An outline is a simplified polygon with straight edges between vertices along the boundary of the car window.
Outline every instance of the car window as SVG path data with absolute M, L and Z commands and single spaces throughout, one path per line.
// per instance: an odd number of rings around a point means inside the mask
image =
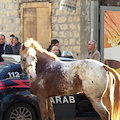
M 19 78 L 21 73 L 22 73 L 22 70 L 20 66 L 15 67 L 17 66 L 12 66 L 12 70 L 11 68 L 7 73 L 6 79 L 7 78 Z
M 0 81 L 1 79 L 12 78 L 20 78 L 20 74 L 22 73 L 22 69 L 21 68 L 20 63 L 14 64 L 15 63 L 10 63 L 0 62 Z

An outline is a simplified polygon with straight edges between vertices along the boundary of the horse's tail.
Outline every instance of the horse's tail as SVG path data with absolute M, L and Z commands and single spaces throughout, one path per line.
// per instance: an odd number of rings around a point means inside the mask
M 112 97 L 114 98 L 111 100 L 114 100 L 110 102 L 112 102 L 111 105 L 111 120 L 119 120 L 119 116 L 120 106 L 120 92 L 119 94 L 120 88 L 119 89 L 120 81 L 120 76 L 116 70 L 112 68 L 108 67 L 110 66 L 104 65 L 105 70 L 106 70 L 111 73 L 112 73 L 113 77 L 114 75 L 114 80 L 113 85 L 114 83 L 114 89 L 112 90 L 114 90 L 112 95 L 114 95 Z M 111 90 L 110 92 L 112 92 Z

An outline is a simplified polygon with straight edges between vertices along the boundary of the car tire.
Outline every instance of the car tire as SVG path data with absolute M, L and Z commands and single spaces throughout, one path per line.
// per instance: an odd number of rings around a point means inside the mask
M 5 113 L 4 119 L 2 120 L 22 120 L 26 119 L 33 120 L 37 120 L 37 117 L 35 111 L 32 107 L 33 106 L 28 105 L 30 104 L 24 103 L 19 103 L 15 104 L 8 108 L 6 112 Z

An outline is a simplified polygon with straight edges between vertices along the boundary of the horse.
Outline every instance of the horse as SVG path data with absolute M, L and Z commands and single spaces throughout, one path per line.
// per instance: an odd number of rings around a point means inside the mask
M 93 106 L 94 108 L 100 116 L 102 120 L 119 120 L 119 113 L 120 109 L 119 108 L 120 104 L 119 99 L 120 97 L 119 93 L 120 89 L 119 90 L 120 79 L 119 75 L 115 70 L 104 64 L 100 62 L 95 60 L 89 59 L 78 60 L 70 62 L 66 62 L 60 61 L 58 57 L 52 53 L 51 53 L 44 49 L 42 47 L 38 42 L 32 39 L 29 39 L 29 40 L 22 44 L 20 49 L 21 63 L 21 68 L 25 71 L 27 72 L 30 82 L 32 92 L 37 96 L 37 100 L 40 108 L 41 115 L 41 119 L 44 120 L 48 120 L 48 118 L 51 120 L 55 120 L 55 116 L 52 104 L 50 100 L 50 97 L 57 96 L 75 94 L 80 92 L 84 92 L 86 96 L 89 100 Z

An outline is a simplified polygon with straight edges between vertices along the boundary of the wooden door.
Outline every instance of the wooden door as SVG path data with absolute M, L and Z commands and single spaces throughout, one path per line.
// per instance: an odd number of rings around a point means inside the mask
M 21 41 L 22 43 L 26 41 L 30 38 L 32 38 L 39 42 L 42 46 L 42 47 L 46 49 L 46 47 L 47 49 L 51 40 L 51 3 L 47 2 L 35 2 L 33 3 L 23 3 L 21 6 Z

